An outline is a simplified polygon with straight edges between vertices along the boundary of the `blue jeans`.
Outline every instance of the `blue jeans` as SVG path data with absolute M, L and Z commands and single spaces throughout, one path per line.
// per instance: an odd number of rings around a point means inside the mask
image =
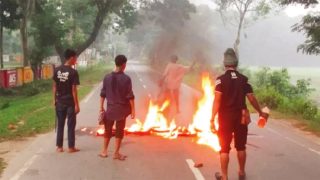
M 63 143 L 64 129 L 66 118 L 68 119 L 67 123 L 68 129 L 68 144 L 69 148 L 74 148 L 75 146 L 75 135 L 76 117 L 75 110 L 74 106 L 69 106 L 62 104 L 57 103 L 56 106 L 57 126 L 57 133 L 56 146 L 59 147 L 63 147 Z

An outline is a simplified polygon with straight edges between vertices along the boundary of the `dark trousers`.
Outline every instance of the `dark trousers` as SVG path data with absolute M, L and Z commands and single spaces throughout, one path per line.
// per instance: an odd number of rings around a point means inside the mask
M 124 120 L 118 120 L 116 121 L 112 120 L 108 120 L 106 119 L 104 123 L 105 123 L 105 137 L 107 138 L 111 138 L 112 136 L 112 129 L 115 122 L 116 126 L 116 130 L 115 135 L 116 138 L 121 138 L 121 140 L 124 136 L 124 131 L 126 123 L 126 122 L 125 118 Z
M 57 126 L 57 133 L 56 146 L 59 147 L 63 147 L 64 128 L 66 119 L 67 117 L 68 135 L 68 144 L 69 148 L 74 148 L 75 146 L 75 132 L 76 120 L 76 116 L 74 106 L 69 106 L 61 104 L 57 104 L 56 106 Z
M 235 111 L 223 112 L 219 114 L 219 126 L 218 135 L 221 148 L 221 153 L 229 153 L 231 148 L 230 145 L 232 141 L 233 138 L 234 140 L 234 144 L 237 151 L 244 151 L 246 148 L 248 130 L 248 126 L 247 125 L 243 125 L 239 122 L 241 122 L 242 111 L 240 109 L 239 111 Z

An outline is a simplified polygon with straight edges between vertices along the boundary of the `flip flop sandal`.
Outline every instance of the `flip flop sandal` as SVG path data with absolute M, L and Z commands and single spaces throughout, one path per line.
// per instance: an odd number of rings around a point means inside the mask
M 57 152 L 59 153 L 64 152 L 63 148 L 57 148 L 56 151 Z

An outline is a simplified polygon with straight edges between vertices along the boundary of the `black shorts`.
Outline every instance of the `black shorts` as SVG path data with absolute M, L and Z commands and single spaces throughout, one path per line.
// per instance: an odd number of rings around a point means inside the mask
M 249 126 L 240 124 L 241 116 L 241 111 L 233 111 L 235 112 L 230 112 L 219 115 L 219 126 L 218 135 L 221 148 L 220 154 L 221 153 L 229 153 L 231 148 L 230 145 L 232 141 L 232 140 L 234 136 L 234 144 L 237 151 L 242 151 L 246 149 L 247 137 L 248 131 L 248 127 Z
M 105 120 L 105 134 L 104 134 L 106 138 L 111 138 L 112 136 L 112 130 L 114 123 L 116 124 L 116 128 L 115 137 L 118 138 L 123 138 L 124 136 L 124 129 L 126 124 L 126 120 L 125 119 L 123 120 L 116 120 L 118 121 L 112 120 Z

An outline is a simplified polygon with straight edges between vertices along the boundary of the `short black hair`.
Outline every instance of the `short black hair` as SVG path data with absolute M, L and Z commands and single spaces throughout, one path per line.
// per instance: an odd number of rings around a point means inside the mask
M 126 63 L 127 61 L 127 60 L 126 56 L 122 55 L 117 55 L 115 58 L 115 63 L 117 67 L 119 67 Z
M 171 57 L 171 61 L 176 62 L 178 61 L 178 56 L 176 55 L 172 55 Z
M 64 53 L 64 55 L 65 61 L 71 58 L 72 57 L 77 56 L 76 51 L 71 49 L 66 49 Z

